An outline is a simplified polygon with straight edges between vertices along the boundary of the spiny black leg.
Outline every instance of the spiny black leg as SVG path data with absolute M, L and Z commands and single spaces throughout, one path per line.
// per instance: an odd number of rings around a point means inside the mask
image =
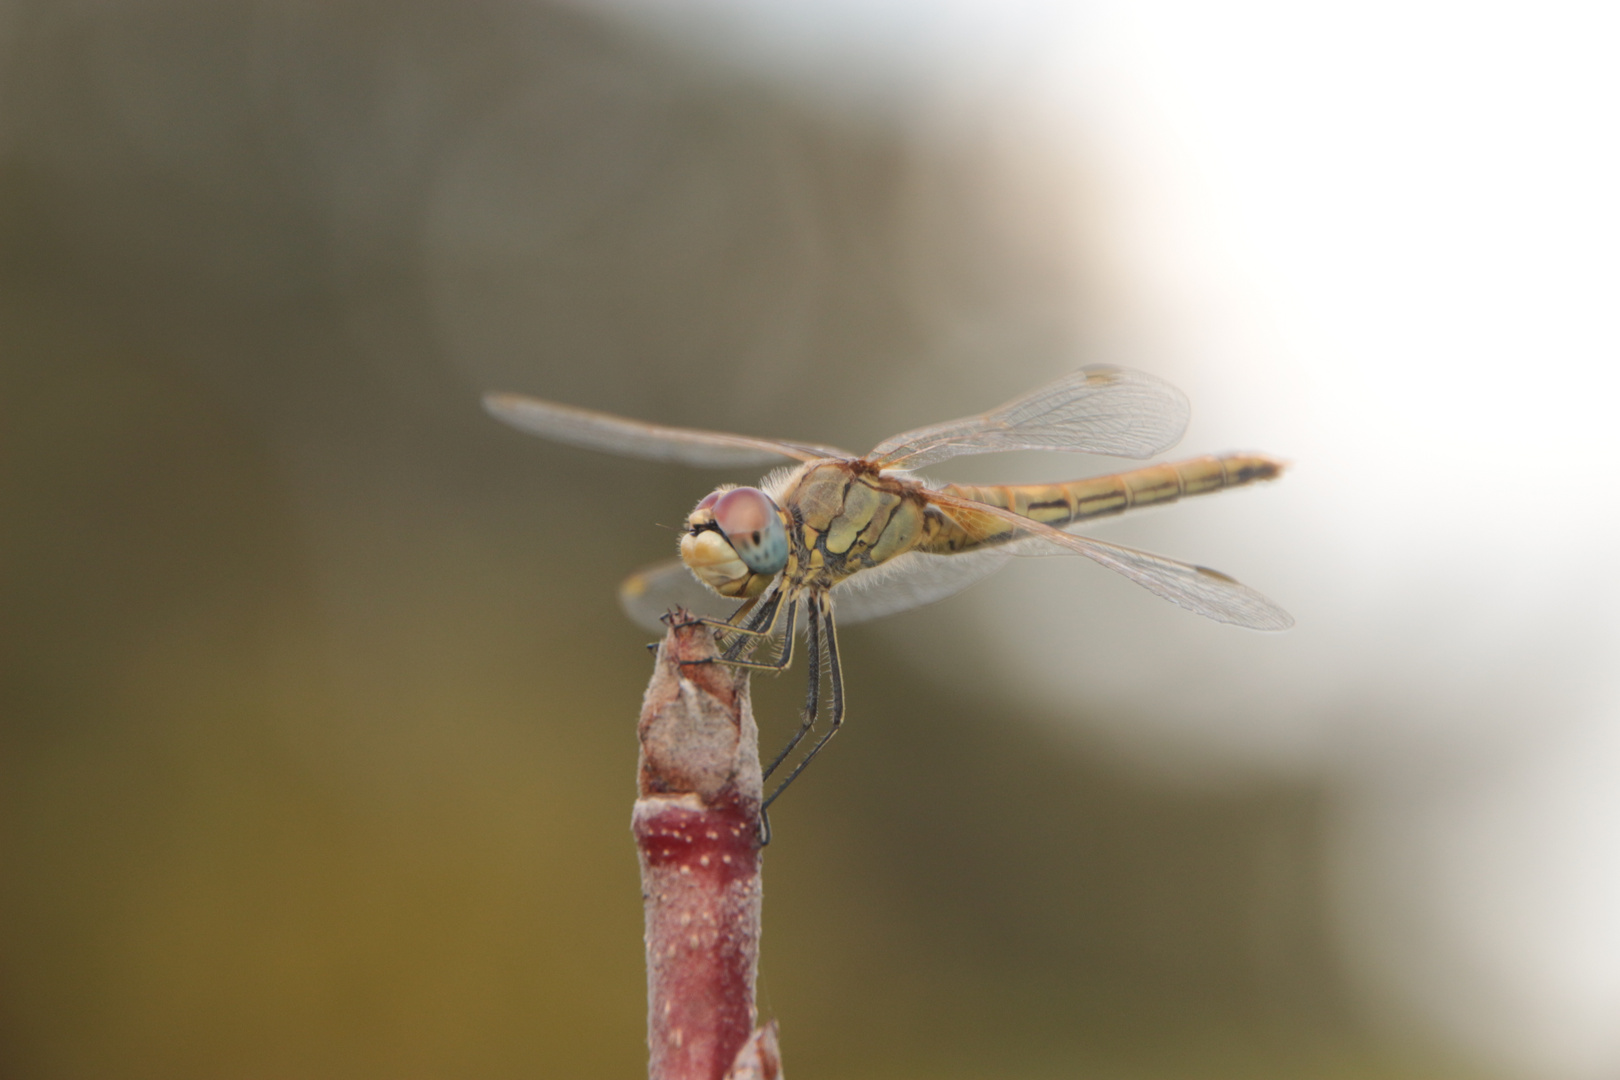
M 832 697 L 832 711 L 829 728 L 812 747 L 806 755 L 762 804 L 762 812 L 770 806 L 804 770 L 839 729 L 844 719 L 844 703 L 840 660 L 837 649 L 836 632 L 831 607 L 825 604 L 825 598 L 818 594 L 810 599 L 812 614 L 819 608 L 821 616 L 825 623 L 825 640 Z
M 760 627 L 772 623 L 783 595 L 780 590 L 773 590 L 762 602 L 751 601 L 738 609 L 728 621 L 733 625 L 748 631 L 758 631 Z M 739 622 L 739 616 L 748 616 Z M 749 610 L 753 604 L 753 611 Z
M 786 746 L 781 750 L 764 770 L 763 777 L 768 779 L 797 746 L 812 727 L 819 711 L 819 695 L 821 679 L 821 653 L 819 605 L 812 599 L 807 602 L 807 657 L 808 679 L 807 700 L 801 716 L 801 725 Z
M 766 663 L 748 660 L 728 658 L 724 656 L 700 662 L 713 662 L 724 663 L 730 666 L 751 670 L 781 671 L 790 666 L 794 651 L 794 635 L 791 629 L 796 621 L 798 601 L 796 597 L 788 601 L 786 609 L 786 619 L 790 629 L 785 638 L 780 655 L 776 660 Z
M 761 626 L 772 626 L 782 599 L 782 592 L 778 590 L 768 596 L 765 601 L 754 609 L 742 623 L 736 625 L 738 629 L 747 632 L 738 634 L 735 640 L 725 647 L 721 657 L 726 660 L 738 659 L 748 647 L 758 643 L 759 639 L 756 635 Z M 748 608 L 747 604 L 731 617 L 733 622 Z

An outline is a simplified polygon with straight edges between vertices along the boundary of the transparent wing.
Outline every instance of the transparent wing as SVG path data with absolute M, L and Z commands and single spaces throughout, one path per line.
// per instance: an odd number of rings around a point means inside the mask
M 669 611 L 679 606 L 702 616 L 721 619 L 728 618 L 740 605 L 740 601 L 719 596 L 696 579 L 679 558 L 647 566 L 628 576 L 620 585 L 619 596 L 621 606 L 629 618 L 639 626 L 653 633 L 662 634 L 665 628 L 659 619 Z
M 908 610 L 952 596 L 1004 566 L 1016 553 L 1011 545 L 958 555 L 944 556 L 907 552 L 879 568 L 858 573 L 831 589 L 831 596 L 840 625 L 863 622 Z M 619 589 L 620 606 L 634 623 L 652 632 L 662 633 L 661 616 L 677 606 L 712 618 L 727 618 L 740 606 L 737 600 L 719 597 L 700 583 L 678 558 L 641 569 L 624 580 Z
M 985 515 L 1014 525 L 1027 537 L 1013 541 L 1004 549 L 1011 555 L 1036 553 L 1042 545 L 1053 545 L 1084 556 L 1119 573 L 1161 597 L 1191 611 L 1214 620 L 1258 630 L 1284 630 L 1295 622 L 1286 611 L 1258 592 L 1217 571 L 1087 537 L 1078 536 L 1033 521 L 1006 510 L 933 492 L 930 499 L 954 518 L 965 523 L 975 515 Z
M 1168 449 L 1179 440 L 1188 422 L 1189 406 L 1186 397 L 1172 385 L 1145 373 L 1104 365 L 1092 365 L 987 413 L 910 431 L 882 442 L 867 456 L 884 467 L 915 469 L 956 456 L 1015 450 L 1049 450 L 1092 453 L 1144 459 Z
M 818 445 L 765 439 L 726 433 L 658 425 L 512 393 L 494 393 L 484 396 L 484 406 L 491 415 L 519 429 L 567 444 L 620 455 L 706 467 L 780 464 L 783 459 L 810 461 L 828 457 L 855 457 L 845 451 Z
M 830 593 L 838 623 L 849 624 L 884 617 L 941 600 L 960 592 L 1001 568 L 1017 553 L 1009 545 L 954 555 L 937 555 L 919 552 L 905 553 L 876 568 L 858 573 L 835 586 Z

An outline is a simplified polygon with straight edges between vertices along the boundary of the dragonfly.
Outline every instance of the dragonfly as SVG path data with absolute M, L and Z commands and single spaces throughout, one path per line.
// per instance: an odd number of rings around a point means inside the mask
M 987 412 L 898 434 L 863 456 L 825 445 L 653 424 L 513 393 L 490 393 L 483 401 L 491 415 L 521 430 L 590 450 L 707 468 L 779 465 L 755 487 L 723 484 L 700 500 L 681 529 L 679 557 L 632 574 L 620 587 L 621 602 L 633 621 L 655 632 L 666 613 L 682 607 L 716 628 L 723 646 L 720 661 L 753 670 L 782 671 L 792 664 L 797 636 L 805 636 L 809 686 L 799 728 L 763 773 L 771 777 L 812 732 L 821 713 L 823 679 L 830 691 L 827 725 L 762 804 L 767 809 L 839 731 L 846 714 L 836 627 L 891 614 L 948 597 L 1023 555 L 1072 554 L 1086 557 L 1189 611 L 1217 621 L 1266 632 L 1287 629 L 1294 619 L 1272 600 L 1218 571 L 1082 535 L 1073 530 L 1099 518 L 1277 478 L 1285 463 L 1264 454 L 1244 452 L 1207 455 L 1062 483 L 992 485 L 932 484 L 916 471 L 959 456 L 1022 450 L 1074 452 L 1147 460 L 1179 442 L 1190 414 L 1186 397 L 1170 383 L 1141 371 L 1093 364 Z M 775 656 L 753 658 L 762 644 Z

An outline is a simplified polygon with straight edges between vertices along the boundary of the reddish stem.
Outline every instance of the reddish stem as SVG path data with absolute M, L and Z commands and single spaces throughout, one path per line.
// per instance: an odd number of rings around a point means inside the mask
M 758 1057 L 753 986 L 757 967 L 761 907 L 759 821 L 762 781 L 746 674 L 716 661 L 713 632 L 678 615 L 661 645 L 638 728 L 641 745 L 639 791 L 632 819 L 642 870 L 649 990 L 650 1077 L 654 1080 L 724 1080 L 744 1049 Z M 760 1076 L 777 1076 L 773 1029 L 769 1034 L 771 1067 Z

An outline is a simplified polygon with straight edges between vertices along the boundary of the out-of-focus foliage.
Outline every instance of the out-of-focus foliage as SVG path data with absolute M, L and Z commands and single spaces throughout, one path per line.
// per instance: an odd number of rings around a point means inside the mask
M 1030 236 L 1006 236 L 979 195 L 984 162 L 922 153 L 894 119 L 835 112 L 675 56 L 619 26 L 546 5 L 158 3 L 10 3 L 0 17 L 0 1069 L 9 1077 L 627 1076 L 643 1068 L 640 911 L 628 820 L 645 653 L 611 602 L 618 576 L 671 547 L 666 531 L 719 477 L 599 457 L 518 438 L 479 412 L 478 392 L 505 387 L 652 418 L 865 445 L 910 422 L 905 390 L 937 354 L 979 336 L 1053 355 L 1073 345 L 1052 301 L 1085 273 Z M 1320 791 L 1275 782 L 1235 793 L 1161 789 L 1026 722 L 1020 702 L 941 692 L 869 631 L 846 639 L 851 727 L 780 808 L 769 858 L 762 1007 L 779 1019 L 794 1076 L 1388 1076 L 1400 1071 L 1358 1035 L 1323 929 Z M 796 711 L 792 676 L 756 691 L 770 739 Z M 978 372 L 989 402 L 1020 391 Z

